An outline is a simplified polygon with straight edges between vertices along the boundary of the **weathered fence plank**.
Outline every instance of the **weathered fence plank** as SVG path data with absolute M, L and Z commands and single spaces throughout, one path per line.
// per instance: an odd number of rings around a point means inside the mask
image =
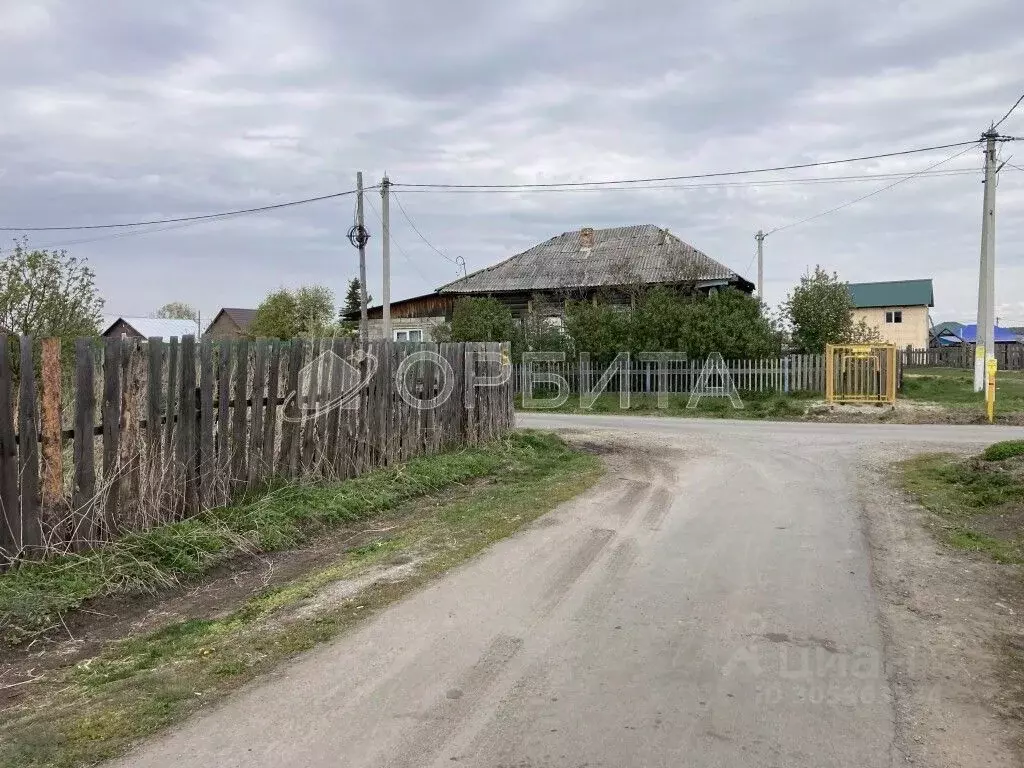
M 142 444 L 141 415 L 143 411 L 142 402 L 143 356 L 140 342 L 126 339 L 121 358 L 121 386 L 119 450 L 118 465 L 121 478 L 118 505 L 109 521 L 115 535 L 144 527 L 141 493 Z
M 60 542 L 66 541 L 70 534 L 65 516 L 66 508 L 64 486 L 63 437 L 61 347 L 59 338 L 49 338 L 42 341 L 42 375 L 41 414 L 42 460 L 41 468 L 43 517 L 47 535 Z
M 18 474 L 18 450 L 15 437 L 13 394 L 13 375 L 9 337 L 5 334 L 0 334 L 0 511 L 2 515 L 0 522 L 0 564 L 17 555 L 21 546 L 21 531 Z
M 20 508 L 20 547 L 34 553 L 42 543 L 42 534 L 40 510 L 38 425 L 36 404 L 37 399 L 32 339 L 27 336 L 21 338 L 19 412 L 19 444 L 18 449 L 21 503 Z
M 122 337 L 112 337 L 104 339 L 103 369 L 102 438 L 102 472 L 104 495 L 104 508 L 101 523 L 101 535 L 106 536 L 112 527 L 118 511 L 121 479 L 118 464 L 119 457 L 121 389 L 121 369 L 123 342 Z
M 267 473 L 265 469 L 263 453 L 264 438 L 265 392 L 267 375 L 266 371 L 268 344 L 266 338 L 256 341 L 251 381 L 251 400 L 248 451 L 249 449 L 249 462 L 247 480 L 248 486 L 252 487 L 263 480 Z
M 286 403 L 283 414 L 281 449 L 278 460 L 279 473 L 286 478 L 294 477 L 297 471 L 302 407 L 299 390 L 300 372 L 303 365 L 304 344 L 299 340 L 290 341 L 287 384 L 285 391 Z
M 280 396 L 280 377 L 281 349 L 279 341 L 275 340 L 270 343 L 269 350 L 269 364 L 267 388 L 267 406 L 262 438 L 262 457 L 265 475 L 271 475 L 276 471 L 277 465 L 275 458 L 278 410 L 278 400 Z
M 177 338 L 170 338 L 167 349 L 167 365 L 166 396 L 164 412 L 163 437 L 163 459 L 170 466 L 172 454 L 172 440 L 174 433 L 177 409 L 178 354 L 179 350 L 179 343 Z
M 78 339 L 75 343 L 75 379 L 76 383 L 74 429 L 74 473 L 72 499 L 73 524 L 72 545 L 77 552 L 91 547 L 97 540 L 99 534 L 96 517 L 96 473 L 94 452 L 95 426 L 94 353 L 91 339 Z
M 231 458 L 230 435 L 231 431 L 230 414 L 230 390 L 232 363 L 232 344 L 228 341 L 222 341 L 218 344 L 217 377 L 217 466 L 218 478 L 222 485 L 218 496 L 226 500 L 230 488 L 229 477 L 232 464 Z
M 196 347 L 194 335 L 187 335 L 181 338 L 181 373 L 176 463 L 183 474 L 183 479 L 181 517 L 187 517 L 199 512 L 197 452 L 196 434 L 197 426 Z
M 231 457 L 231 488 L 247 482 L 247 446 L 246 435 L 248 410 L 247 405 L 249 345 L 247 340 L 238 341 L 235 351 L 234 370 L 234 396 L 232 418 Z
M 210 339 L 203 339 L 200 346 L 199 427 L 199 504 L 201 508 L 207 508 L 215 505 L 217 497 L 216 490 L 218 467 L 215 454 L 214 433 L 214 423 L 216 415 L 214 407 L 214 381 L 213 344 Z

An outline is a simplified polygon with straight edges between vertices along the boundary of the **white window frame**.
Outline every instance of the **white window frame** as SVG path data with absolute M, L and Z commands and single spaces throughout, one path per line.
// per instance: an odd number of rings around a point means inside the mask
M 903 320 L 903 310 L 887 310 L 885 313 L 885 322 L 888 324 L 902 324 Z
M 394 329 L 393 333 L 394 341 L 413 341 L 420 342 L 424 340 L 423 328 L 404 328 L 402 329 Z M 419 338 L 415 339 L 410 339 L 409 336 L 412 333 L 419 333 Z M 403 334 L 405 338 L 399 338 L 399 334 Z

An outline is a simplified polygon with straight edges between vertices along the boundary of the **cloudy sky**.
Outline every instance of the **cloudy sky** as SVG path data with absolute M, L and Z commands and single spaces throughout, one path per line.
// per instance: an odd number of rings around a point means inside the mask
M 724 0 L 714 3 L 668 0 L 520 0 L 500 3 L 463 0 L 180 0 L 142 4 L 133 0 L 0 0 L 0 225 L 14 226 L 84 225 L 185 216 L 268 204 L 351 189 L 358 169 L 374 184 L 386 170 L 394 183 L 531 183 L 693 174 L 835 159 L 974 139 L 1024 92 L 1024 5 L 1017 0 Z M 659 224 L 754 281 L 754 233 L 793 223 L 891 183 L 874 179 L 848 182 L 513 194 L 397 193 L 418 229 L 441 251 L 478 269 L 566 230 L 638 223 Z M 110 314 L 146 315 L 168 300 L 188 300 L 208 315 L 221 306 L 252 306 L 276 287 L 322 282 L 340 292 L 357 270 L 356 252 L 344 238 L 353 218 L 352 197 L 256 216 L 114 237 L 111 231 L 30 233 L 33 246 L 61 245 L 92 263 Z M 936 291 L 935 319 L 973 321 L 981 213 L 980 151 L 973 148 L 939 167 L 974 173 L 916 178 L 841 211 L 774 234 L 766 241 L 766 299 L 777 304 L 808 266 L 819 263 L 850 281 L 933 277 Z M 997 300 L 1002 323 L 1024 324 L 1024 173 L 1007 165 L 998 187 Z M 426 292 L 456 276 L 456 268 L 422 242 L 393 203 L 393 299 Z M 947 151 L 750 178 L 770 180 L 917 171 L 953 155 Z M 380 297 L 379 194 L 369 193 L 370 291 Z M 1024 141 L 1002 145 L 1002 157 L 1024 168 Z M 1024 136 L 1024 105 L 1001 127 L 1004 133 Z

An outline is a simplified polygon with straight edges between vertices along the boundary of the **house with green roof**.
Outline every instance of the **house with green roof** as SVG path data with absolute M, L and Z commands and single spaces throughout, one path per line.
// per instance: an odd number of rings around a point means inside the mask
M 893 281 L 848 284 L 854 307 L 852 315 L 854 324 L 862 320 L 870 326 L 876 328 L 883 342 L 895 344 L 899 347 L 928 348 L 930 335 L 929 308 L 934 306 L 932 279 Z

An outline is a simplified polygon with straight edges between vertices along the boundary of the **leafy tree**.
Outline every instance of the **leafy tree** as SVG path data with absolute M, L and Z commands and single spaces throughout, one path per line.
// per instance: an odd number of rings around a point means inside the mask
M 311 337 L 328 335 L 332 335 L 336 330 L 333 324 L 333 320 L 335 316 L 334 293 L 328 287 L 315 285 L 301 287 L 295 292 L 296 312 L 296 319 L 300 335 Z
M 441 334 L 454 342 L 477 341 L 511 341 L 515 333 L 515 326 L 510 309 L 495 298 L 463 298 L 455 303 L 449 329 Z
M 252 336 L 259 338 L 275 338 L 285 340 L 291 339 L 298 335 L 298 328 L 295 295 L 286 289 L 281 289 L 270 294 L 257 306 L 255 315 L 249 331 Z
M 812 275 L 805 275 L 789 295 L 783 305 L 785 315 L 791 327 L 793 341 L 803 352 L 822 353 L 828 343 L 864 343 L 877 340 L 878 332 L 862 321 L 854 325 L 852 317 L 853 303 L 848 284 L 840 280 L 836 273 L 830 274 L 817 265 Z
M 14 251 L 0 259 L 0 325 L 13 333 L 38 337 L 59 337 L 68 341 L 75 338 L 98 335 L 104 302 L 97 292 L 94 274 L 85 261 L 68 255 L 66 251 L 51 251 L 28 248 L 27 240 L 15 241 Z
M 333 293 L 325 286 L 305 286 L 293 291 L 283 288 L 269 294 L 258 306 L 249 333 L 258 338 L 275 338 L 286 340 L 302 336 L 320 336 L 333 334 L 335 329 L 331 321 L 334 316 Z
M 199 319 L 199 314 L 197 309 L 191 305 L 184 302 L 175 301 L 166 304 L 159 308 L 153 315 L 156 318 L 190 320 L 197 323 Z
M 711 352 L 720 352 L 725 358 L 750 358 L 777 355 L 781 347 L 781 331 L 777 322 L 764 314 L 759 301 L 738 291 L 727 289 L 705 297 L 698 297 L 666 287 L 658 287 L 637 293 L 632 299 L 632 306 L 614 305 L 604 302 L 568 302 L 566 327 L 578 350 L 588 352 L 600 359 L 610 359 L 623 350 L 633 353 L 670 351 L 683 353 L 692 358 L 703 358 Z

